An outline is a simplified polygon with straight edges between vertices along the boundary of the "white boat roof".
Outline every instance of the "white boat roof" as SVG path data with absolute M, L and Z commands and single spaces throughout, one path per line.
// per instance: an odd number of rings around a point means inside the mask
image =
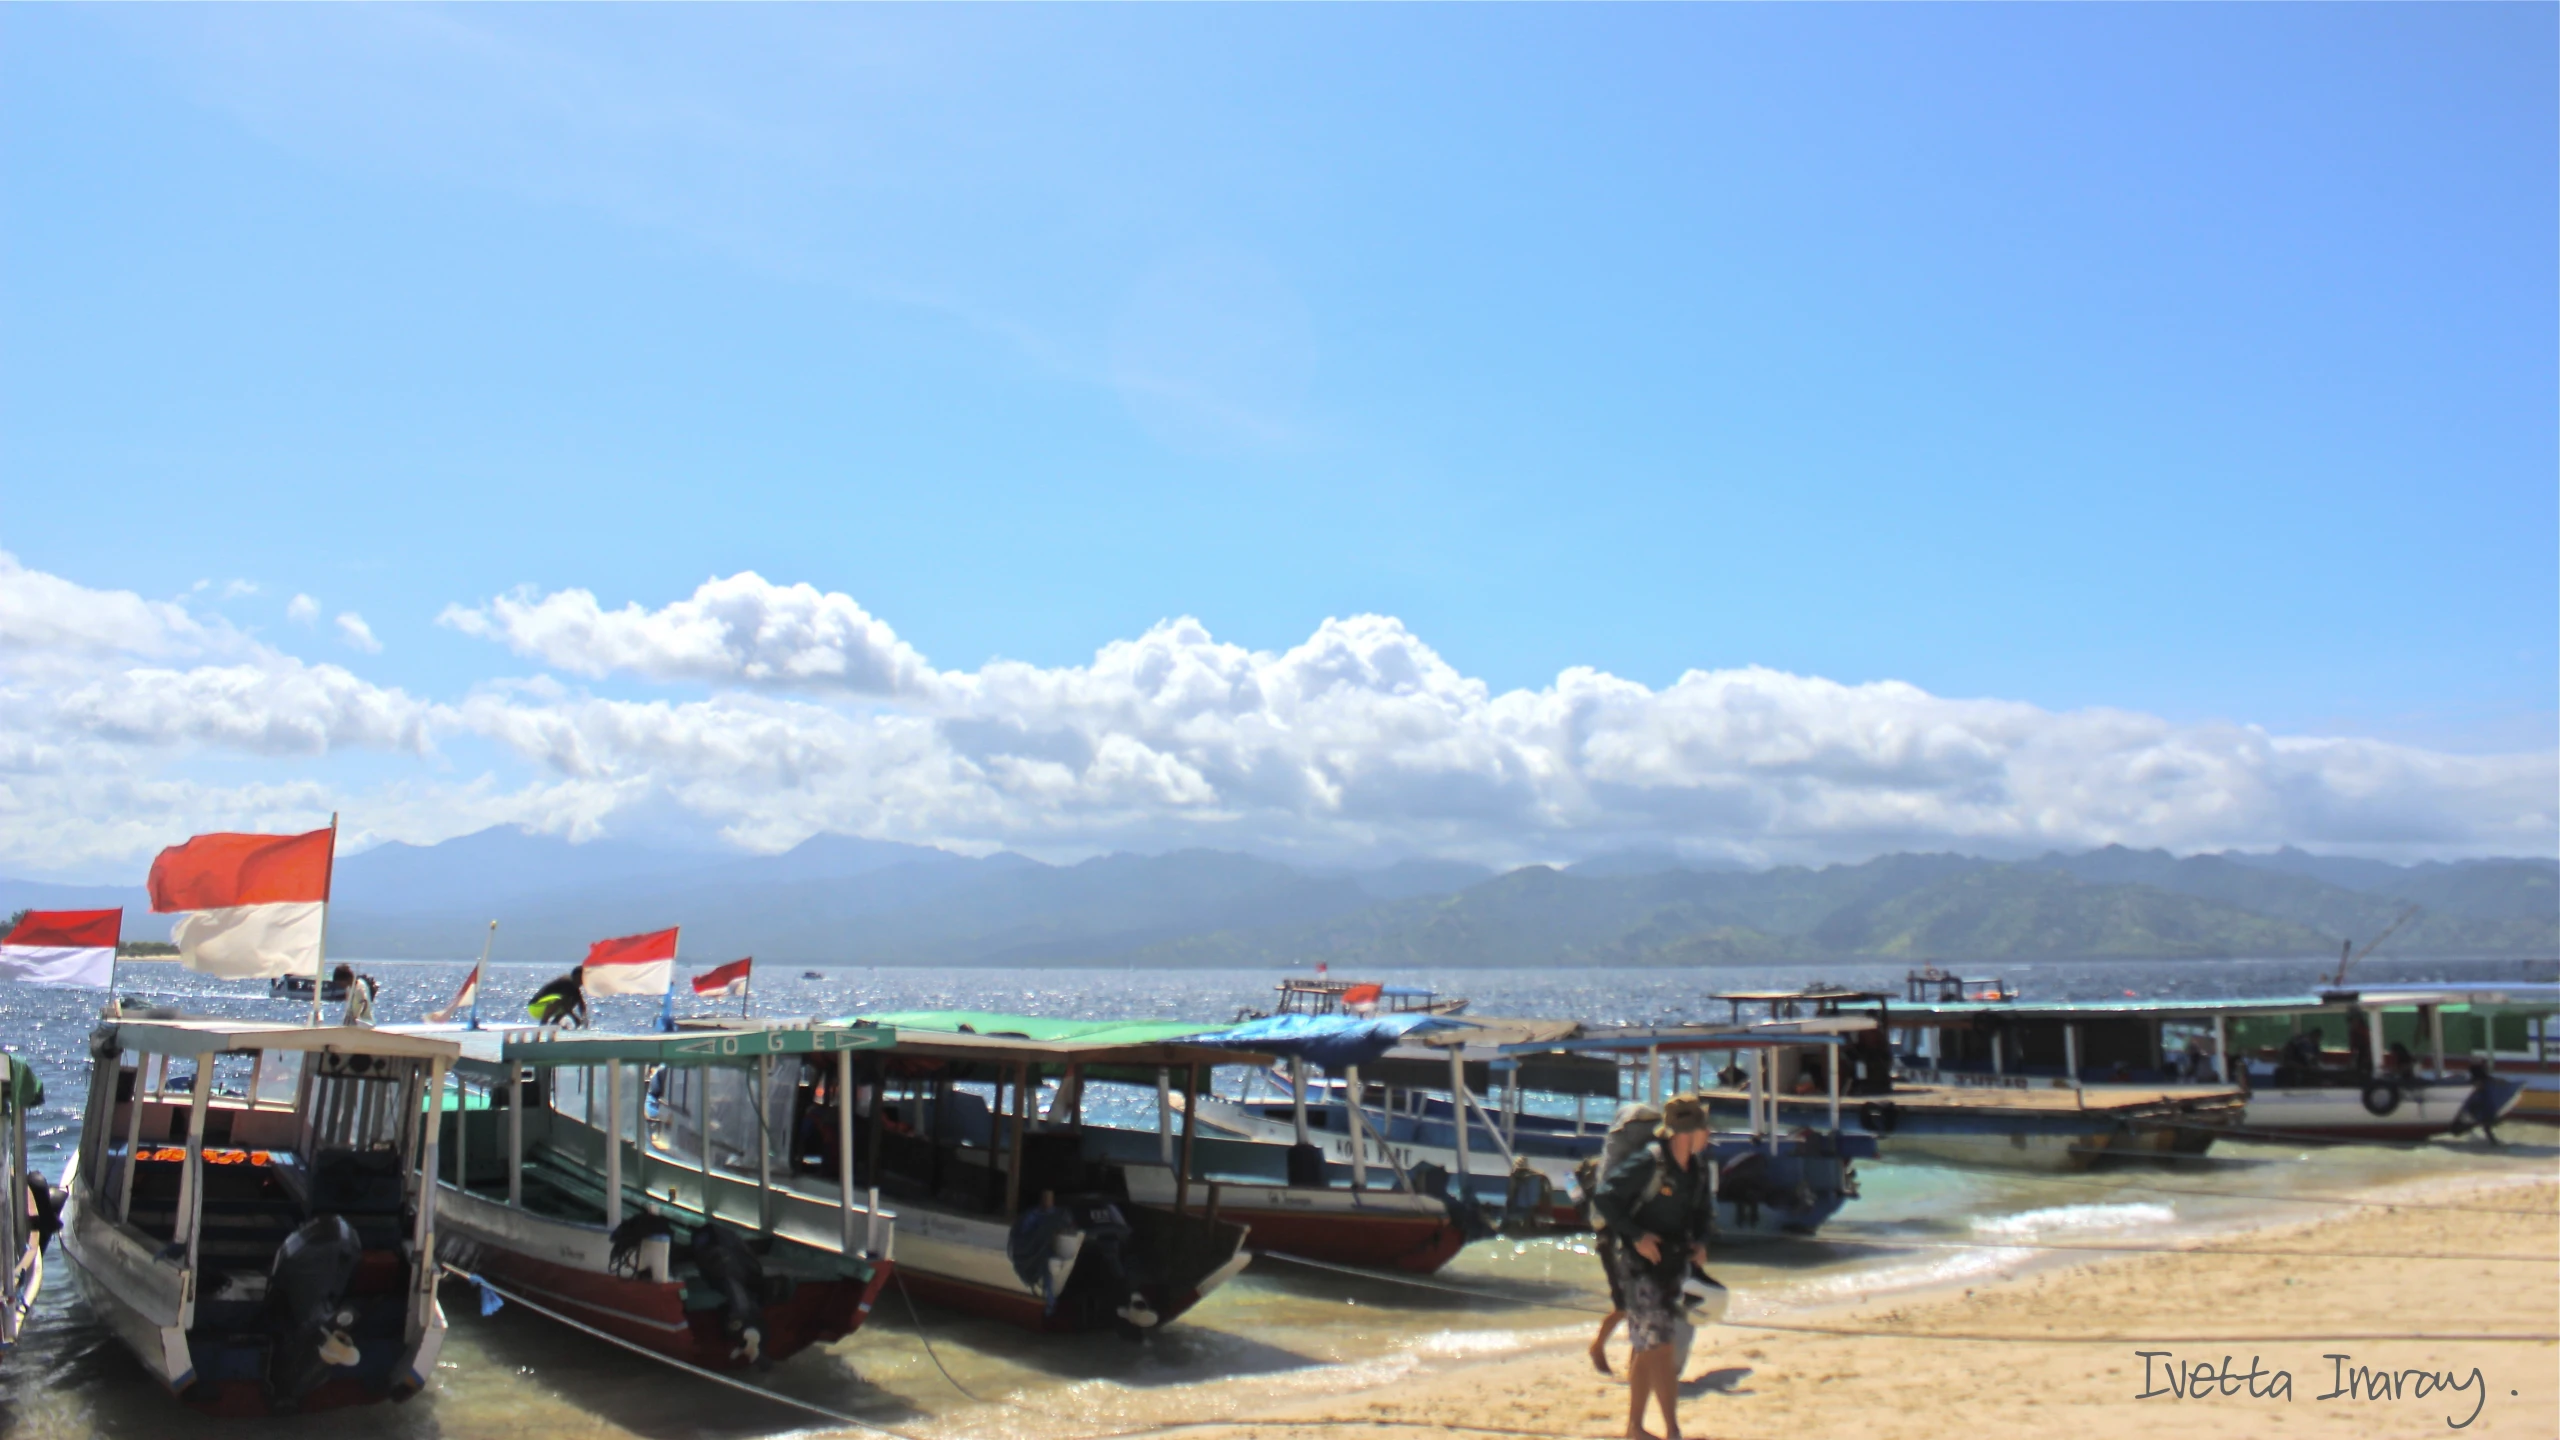
M 188 1055 L 234 1051 L 301 1051 L 450 1060 L 459 1056 L 461 1047 L 451 1039 L 399 1030 L 347 1025 L 316 1026 L 211 1017 L 145 1018 L 102 1021 L 101 1030 L 112 1032 L 118 1047 L 148 1053 Z

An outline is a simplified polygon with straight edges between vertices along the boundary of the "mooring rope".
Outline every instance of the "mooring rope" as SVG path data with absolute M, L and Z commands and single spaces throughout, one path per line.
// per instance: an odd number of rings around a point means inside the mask
M 780 1405 L 813 1414 L 825 1419 L 902 1440 L 924 1440 L 920 1437 L 701 1367 L 641 1345 L 526 1298 L 452 1264 L 439 1262 L 441 1270 L 511 1302 L 579 1331 L 681 1371 Z

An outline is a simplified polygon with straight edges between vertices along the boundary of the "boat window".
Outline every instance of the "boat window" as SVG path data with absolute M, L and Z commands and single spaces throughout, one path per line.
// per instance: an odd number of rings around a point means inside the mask
M 244 1101 L 250 1098 L 250 1089 L 257 1068 L 258 1052 L 253 1051 L 222 1052 L 212 1057 L 214 1067 L 212 1093 L 215 1098 Z
M 297 1097 L 304 1053 L 297 1051 L 264 1052 L 255 1074 L 252 1099 L 255 1106 L 291 1106 Z

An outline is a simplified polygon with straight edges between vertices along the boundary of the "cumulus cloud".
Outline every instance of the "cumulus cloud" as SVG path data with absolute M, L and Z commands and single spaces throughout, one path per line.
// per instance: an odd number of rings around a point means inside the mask
M 379 654 L 383 647 L 359 613 L 348 611 L 335 616 L 335 624 L 343 641 L 352 647 L 368 654 Z
M 285 610 L 286 619 L 294 623 L 307 626 L 314 624 L 321 611 L 320 603 L 307 594 L 298 593 L 288 603 Z
M 1854 685 L 1759 668 L 1697 670 L 1660 689 L 1580 667 L 1539 688 L 1495 692 L 1387 615 L 1328 619 L 1297 646 L 1264 652 L 1220 641 L 1197 619 L 1167 620 L 1072 667 L 995 662 L 973 671 L 939 671 L 849 597 L 745 574 L 710 581 L 674 604 L 606 610 L 589 591 L 527 592 L 445 612 L 442 622 L 559 671 L 491 680 L 451 699 L 425 698 L 243 640 L 174 606 L 37 575 L 11 563 L 0 575 L 8 622 L 0 672 L 0 862 L 143 851 L 189 826 L 242 825 L 325 801 L 374 834 L 426 841 L 504 820 L 583 837 L 679 817 L 753 849 L 780 849 L 820 830 L 1052 856 L 1202 844 L 1348 861 L 1434 853 L 1509 864 L 1645 846 L 1751 861 L 1854 859 L 1896 847 L 2008 852 L 2119 843 L 2190 850 L 2296 844 L 2399 858 L 2554 850 L 2560 761 L 2547 754 L 2458 756 L 2359 738 L 2277 736 L 2245 723 L 2181 724 L 2127 710 L 2052 711 L 2015 701 L 1942 697 L 1896 681 Z M 582 681 L 684 682 L 689 693 L 657 698 L 588 694 Z M 384 755 L 351 772 L 338 756 Z M 457 774 L 464 752 L 490 768 Z
M 438 622 L 469 635 L 500 640 L 520 655 L 590 678 L 621 672 L 661 681 L 693 681 L 865 696 L 914 696 L 931 690 L 937 677 L 920 655 L 849 597 L 803 584 L 777 587 L 751 571 L 704 582 L 691 597 L 650 612 L 634 603 L 606 612 L 589 590 L 563 590 L 537 599 L 528 593 L 500 597 L 480 607 L 448 606 Z

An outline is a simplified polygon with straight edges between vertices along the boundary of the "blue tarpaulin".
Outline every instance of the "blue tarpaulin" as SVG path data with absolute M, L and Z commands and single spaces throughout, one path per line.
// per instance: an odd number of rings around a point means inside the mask
M 1338 1015 L 1318 1016 L 1292 1014 L 1269 1017 L 1223 1030 L 1187 1037 L 1187 1043 L 1305 1059 L 1337 1074 L 1345 1067 L 1369 1063 L 1410 1036 L 1437 1031 L 1468 1028 L 1464 1023 L 1430 1015 L 1410 1014 L 1367 1017 Z

